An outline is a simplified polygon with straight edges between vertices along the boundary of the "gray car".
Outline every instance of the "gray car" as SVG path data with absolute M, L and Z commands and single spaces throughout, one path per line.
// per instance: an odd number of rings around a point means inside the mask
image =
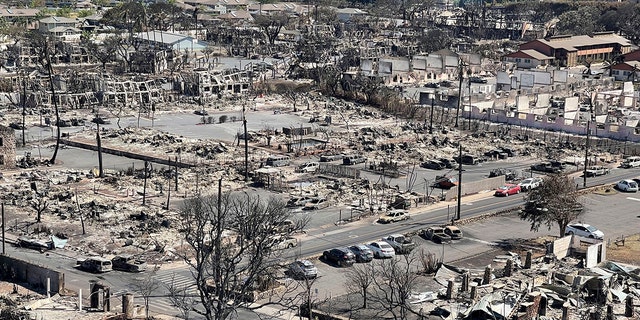
M 295 279 L 313 279 L 317 277 L 318 273 L 317 267 L 309 260 L 298 260 L 289 265 L 287 272 L 289 276 Z
M 356 261 L 357 262 L 369 262 L 373 260 L 373 252 L 370 248 L 365 245 L 361 244 L 357 245 L 355 245 L 348 248 L 354 253 Z

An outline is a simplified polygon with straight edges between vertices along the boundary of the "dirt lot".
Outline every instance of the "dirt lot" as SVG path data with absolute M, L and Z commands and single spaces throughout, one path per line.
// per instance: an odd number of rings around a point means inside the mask
M 620 240 L 613 242 L 608 246 L 607 251 L 607 259 L 624 263 L 632 264 L 636 264 L 640 263 L 640 234 L 636 234 L 628 237 L 624 238 L 624 241 Z

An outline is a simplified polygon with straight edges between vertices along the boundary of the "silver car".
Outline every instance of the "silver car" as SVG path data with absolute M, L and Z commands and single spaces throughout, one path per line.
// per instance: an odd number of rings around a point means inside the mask
M 636 181 L 628 179 L 627 179 L 619 181 L 616 186 L 620 191 L 629 192 L 637 192 L 638 190 L 638 184 Z
M 297 279 L 312 279 L 317 277 L 318 273 L 317 267 L 309 260 L 298 260 L 289 265 L 288 273 L 292 278 Z
M 596 228 L 590 225 L 586 224 L 577 223 L 575 224 L 571 224 L 566 227 L 565 231 L 565 235 L 575 235 L 588 238 L 603 239 L 604 233 Z

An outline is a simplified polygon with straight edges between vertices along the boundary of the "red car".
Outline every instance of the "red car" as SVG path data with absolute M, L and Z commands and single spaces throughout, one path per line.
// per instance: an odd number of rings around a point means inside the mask
M 517 194 L 521 192 L 521 188 L 519 185 L 511 184 L 507 184 L 497 189 L 494 194 L 496 196 L 507 196 Z

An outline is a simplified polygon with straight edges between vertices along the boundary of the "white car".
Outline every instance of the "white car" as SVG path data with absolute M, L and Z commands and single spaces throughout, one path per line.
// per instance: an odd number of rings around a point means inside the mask
M 566 227 L 565 231 L 565 235 L 575 235 L 584 237 L 588 238 L 603 239 L 604 233 L 591 225 L 578 223 L 576 224 L 571 224 Z
M 627 179 L 619 181 L 616 186 L 620 191 L 629 192 L 637 192 L 638 190 L 638 184 L 636 181 L 628 179 Z
M 377 241 L 369 244 L 368 246 L 372 251 L 375 258 L 391 258 L 395 256 L 395 251 L 391 245 L 386 242 L 381 241 Z
M 519 183 L 518 184 L 524 192 L 525 191 L 526 191 L 534 189 L 542 185 L 544 179 L 536 177 L 532 177 L 523 180 Z

